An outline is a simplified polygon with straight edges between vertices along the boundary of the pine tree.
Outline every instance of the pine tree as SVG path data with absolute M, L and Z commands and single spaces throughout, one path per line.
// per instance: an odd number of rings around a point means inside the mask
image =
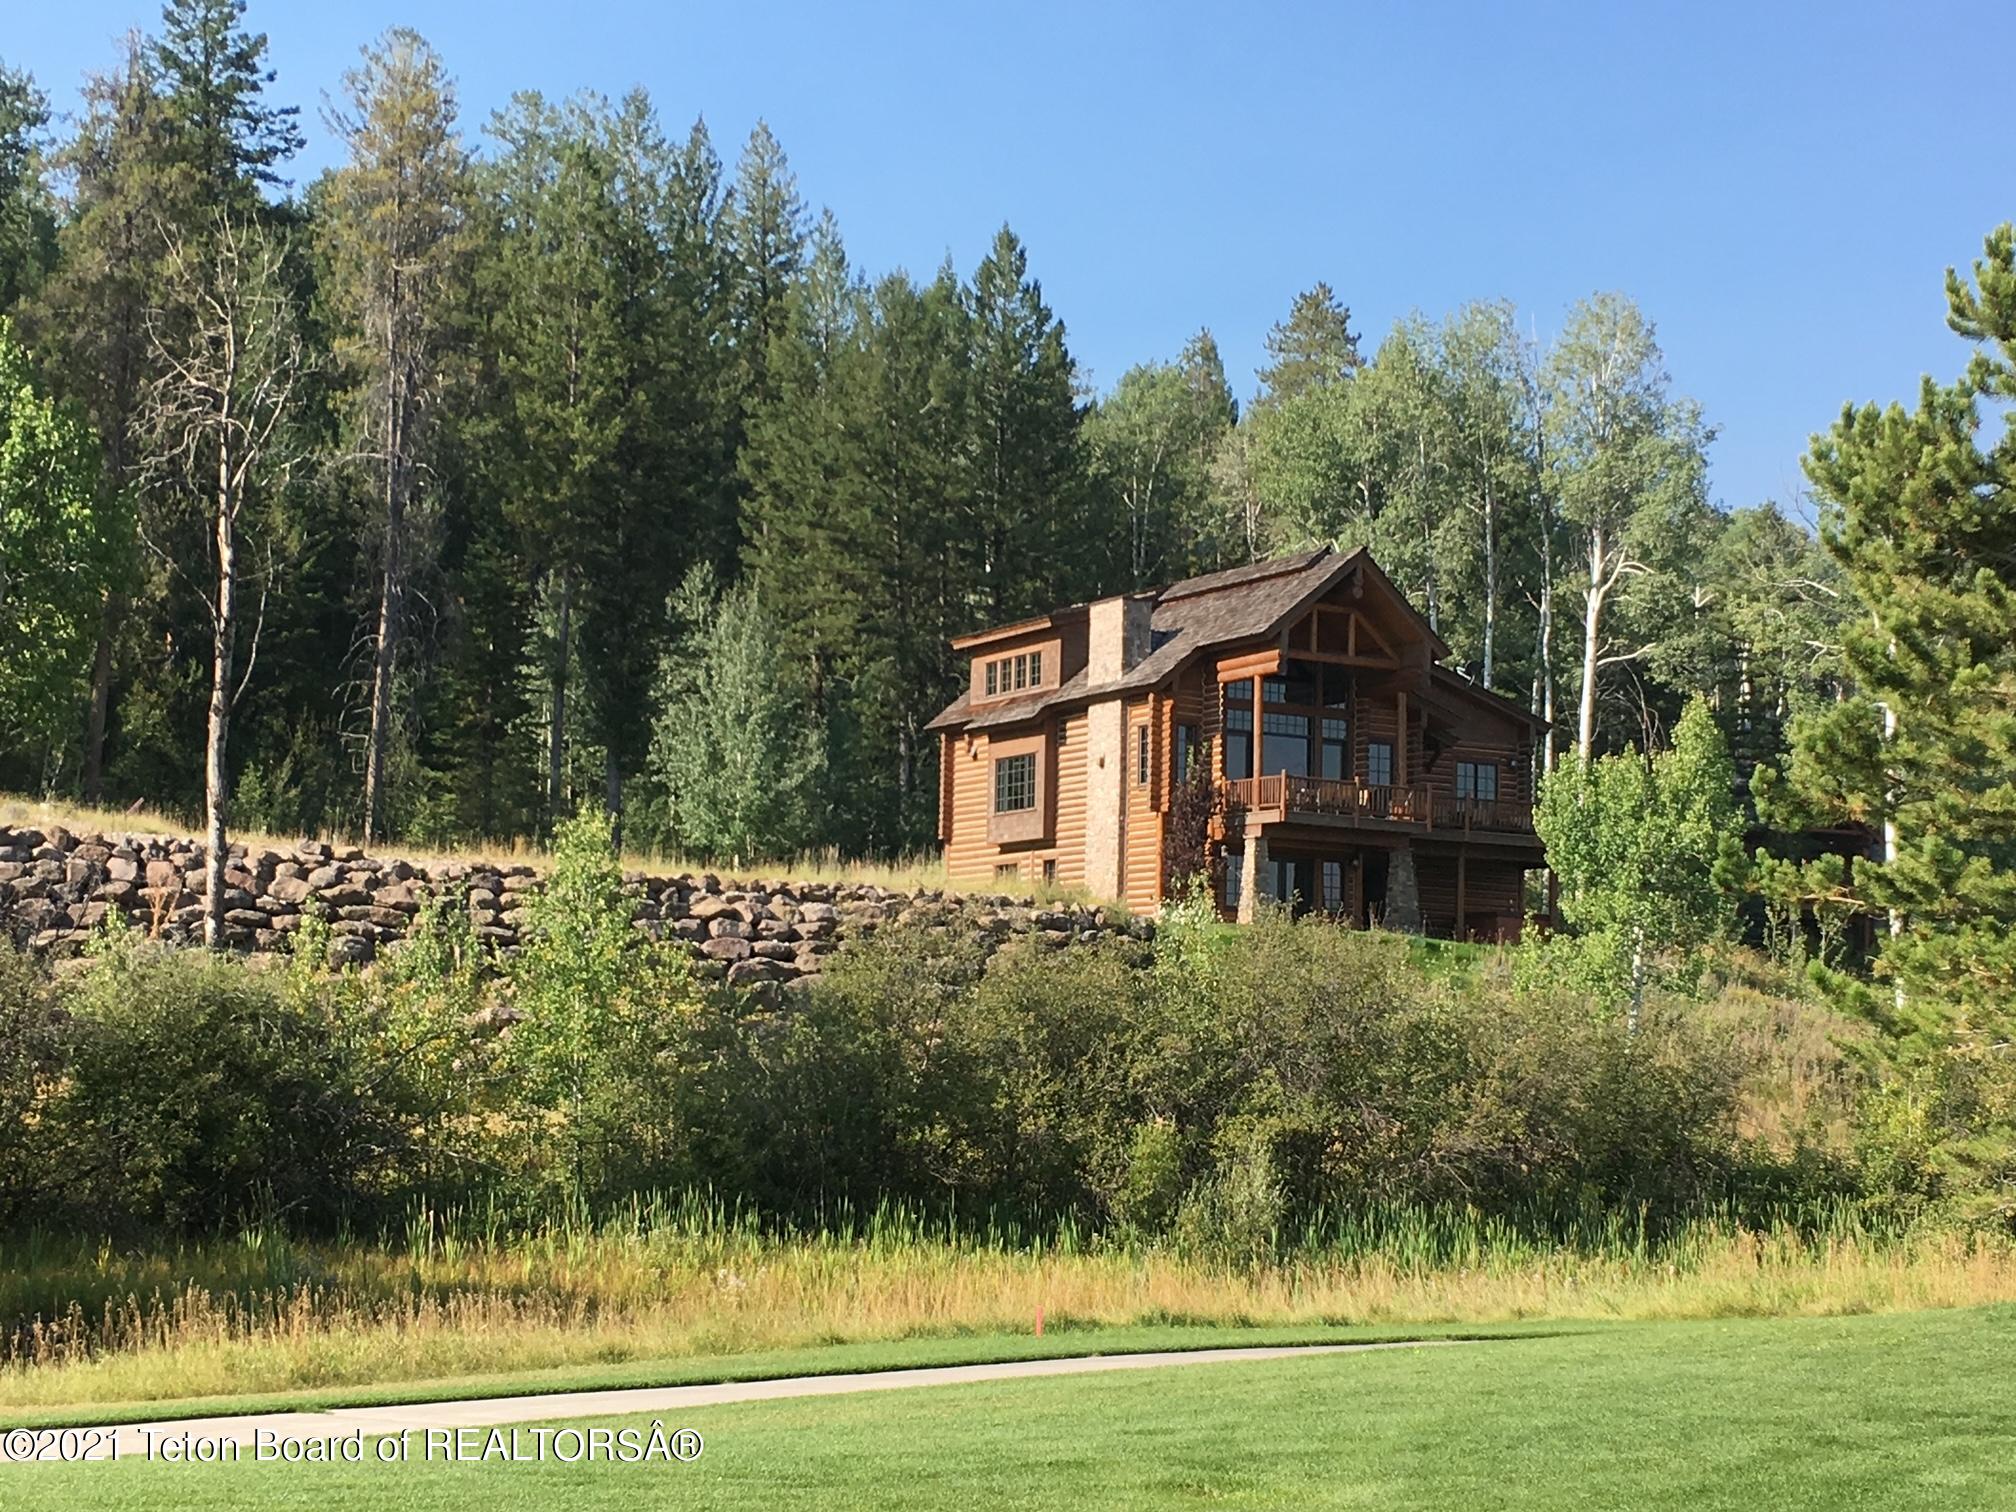
M 487 334 L 503 389 L 494 440 L 500 452 L 492 470 L 502 487 L 501 506 L 516 532 L 549 608 L 541 658 L 547 697 L 547 821 L 562 817 L 568 806 L 566 771 L 577 608 L 624 425 L 626 400 L 612 267 L 606 254 L 615 237 L 610 161 L 600 122 L 604 107 L 593 98 L 556 107 L 530 92 L 495 117 L 490 128 L 503 150 L 486 168 L 484 249 L 479 268 L 479 300 L 489 313 Z
M 244 31 L 245 0 L 167 0 L 162 13 L 162 34 L 150 46 L 151 65 L 161 81 L 175 162 L 187 178 L 183 189 L 194 203 L 215 210 L 243 213 L 258 207 L 260 190 L 281 183 L 278 169 L 303 147 L 297 107 L 270 105 L 264 92 L 277 78 L 266 62 L 267 36 Z
M 145 320 L 155 298 L 164 231 L 174 223 L 165 107 L 147 50 L 138 35 L 130 35 L 120 67 L 86 82 L 84 116 L 58 162 L 73 178 L 69 212 L 59 233 L 57 269 L 23 317 L 67 392 L 82 403 L 104 450 L 99 479 L 101 513 L 137 497 L 142 447 L 139 432 L 141 395 L 152 374 Z M 96 642 L 82 759 L 82 791 L 88 802 L 102 795 L 105 750 L 121 644 L 148 639 L 141 616 L 130 614 L 126 589 L 138 575 L 129 568 L 103 605 Z
M 0 314 L 4 314 L 32 292 L 47 274 L 54 262 L 56 222 L 49 192 L 43 179 L 41 134 L 49 120 L 48 101 L 27 73 L 9 68 L 0 61 Z
M 765 122 L 759 120 L 743 149 L 726 209 L 724 227 L 733 285 L 733 326 L 745 412 L 764 402 L 769 396 L 767 366 L 771 345 L 783 326 L 786 295 L 801 271 L 808 242 L 805 207 L 783 149 Z
M 975 274 L 966 298 L 971 346 L 968 464 L 973 533 L 979 560 L 977 618 L 998 623 L 1091 593 L 1101 586 L 1085 502 L 1085 474 L 1075 365 L 1066 345 L 1064 327 L 1044 302 L 1040 283 L 1028 275 L 1026 249 L 1005 224 Z
M 1795 720 L 1787 769 L 1758 774 L 1760 805 L 1780 823 L 1855 821 L 1882 830 L 1883 856 L 1846 874 L 1836 863 L 1809 869 L 1807 896 L 1842 899 L 1888 916 L 1889 926 L 1875 970 L 1891 996 L 1843 992 L 1897 1034 L 2006 1040 L 2016 999 L 2016 434 L 2005 409 L 2016 397 L 2016 230 L 2006 223 L 1989 236 L 1970 280 L 1948 270 L 1949 325 L 1976 348 L 1964 374 L 1950 385 L 1924 379 L 1915 409 L 1849 405 L 1827 435 L 1816 438 L 1806 465 L 1822 507 L 1822 540 L 1848 580 L 1860 613 L 1849 625 L 1842 654 L 1858 695 Z M 2002 432 L 1988 442 L 1981 438 L 1984 405 L 2004 411 Z
M 408 517 L 430 472 L 428 424 L 440 389 L 452 291 L 461 263 L 468 160 L 457 135 L 455 95 L 437 57 L 418 33 L 396 28 L 364 51 L 362 64 L 345 75 L 346 108 L 330 112 L 329 124 L 347 144 L 351 159 L 327 184 L 322 231 L 331 268 L 330 296 L 344 323 L 336 353 L 346 372 L 353 454 L 371 459 L 379 475 L 378 586 L 363 794 L 363 837 L 366 844 L 383 831 L 388 750 L 392 739 L 394 685 L 408 582 L 420 564 L 411 562 Z
M 1347 380 L 1362 364 L 1357 337 L 1349 328 L 1350 313 L 1326 282 L 1319 282 L 1311 289 L 1295 295 L 1288 317 L 1271 328 L 1265 341 L 1270 362 L 1257 371 L 1265 401 L 1291 399 L 1319 387 Z

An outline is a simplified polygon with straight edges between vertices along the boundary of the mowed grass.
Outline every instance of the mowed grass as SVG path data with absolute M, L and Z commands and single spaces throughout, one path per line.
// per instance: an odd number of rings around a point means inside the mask
M 911 1390 L 696 1409 L 665 1425 L 699 1429 L 707 1447 L 697 1464 L 170 1465 L 141 1463 L 0 1469 L 0 1505 L 28 1508 L 343 1506 L 346 1512 L 681 1507 L 780 1509 L 1046 1507 L 1687 1508 L 1964 1508 L 2016 1506 L 2009 1440 L 2016 1429 L 2016 1310 L 2001 1308 L 1860 1318 L 1756 1320 L 1614 1326 L 1582 1333 L 1440 1347 Z

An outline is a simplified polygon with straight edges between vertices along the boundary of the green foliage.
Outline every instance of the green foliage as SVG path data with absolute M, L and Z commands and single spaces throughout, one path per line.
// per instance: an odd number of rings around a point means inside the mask
M 720 592 L 710 567 L 691 573 L 672 611 L 685 630 L 660 667 L 650 762 L 652 773 L 668 797 L 670 838 L 686 853 L 739 865 L 800 854 L 812 844 L 824 772 L 822 733 L 808 717 L 806 701 L 792 685 L 792 668 L 781 649 L 782 630 L 747 587 Z
M 0 61 L 0 314 L 9 310 L 35 289 L 55 261 L 55 221 L 52 198 L 43 179 L 43 132 L 49 122 L 49 101 L 26 72 L 10 68 Z
M 72 409 L 45 398 L 8 320 L 0 315 L 0 728 L 43 736 L 61 728 L 72 715 L 96 634 L 101 598 L 112 580 L 120 525 L 114 511 L 104 507 L 98 488 L 99 454 L 96 439 Z
M 1704 701 L 1696 698 L 1681 717 L 1671 748 L 1645 760 L 1633 749 L 1588 761 L 1572 755 L 1543 782 L 1534 822 L 1561 885 L 1561 912 L 1572 936 L 1571 954 L 1587 980 L 1614 995 L 1627 996 L 1634 1026 L 1659 957 L 1672 954 L 1681 976 L 1699 969 L 1698 948 L 1733 928 L 1732 895 L 1742 882 L 1741 819 L 1733 798 L 1733 776 L 1727 746 Z
M 1117 516 L 1114 535 L 1125 543 L 1125 557 L 1107 581 L 1142 590 L 1221 566 L 1224 552 L 1212 516 L 1210 466 L 1238 412 L 1214 340 L 1207 330 L 1191 340 L 1176 363 L 1147 363 L 1128 369 L 1110 393 L 1087 415 L 1084 431 L 1092 478 Z
M 1948 386 L 1925 380 L 1915 409 L 1848 406 L 1830 433 L 1817 439 L 1806 465 L 1823 505 L 1822 540 L 1851 588 L 1860 611 L 1846 626 L 1843 656 L 1858 696 L 1812 710 L 1794 724 L 1792 752 L 1782 771 L 1759 773 L 1759 805 L 1784 825 L 1856 823 L 1887 831 L 1889 854 L 1855 865 L 1852 880 L 1835 868 L 1809 868 L 1803 893 L 1889 915 L 1891 928 L 1875 968 L 1887 994 L 1840 988 L 1898 1039 L 1936 1046 L 2007 1037 L 2016 989 L 2016 566 L 2016 429 L 1984 442 L 1982 405 L 2002 410 L 2016 395 L 2016 232 L 2007 224 L 1990 235 L 1970 281 L 1948 271 L 1949 325 L 1977 348 L 1962 377 Z
M 684 961 L 632 929 L 633 908 L 611 847 L 610 816 L 592 810 L 562 824 L 556 832 L 551 872 L 528 910 L 523 945 L 509 963 L 506 982 L 516 1019 L 503 1046 L 504 1065 L 512 1079 L 510 1103 L 531 1158 L 549 1137 L 565 1150 L 565 1165 L 530 1164 L 533 1177 L 576 1203 L 603 1195 L 637 1153 L 623 1148 L 625 1134 L 646 1131 L 657 1091 L 655 1058 L 680 1030 L 692 999 Z
M 1295 398 L 1309 391 L 1346 380 L 1362 365 L 1357 336 L 1349 328 L 1350 313 L 1327 283 L 1321 281 L 1311 289 L 1295 295 L 1288 317 L 1271 328 L 1265 342 L 1269 363 L 1258 372 L 1264 399 L 1276 401 Z

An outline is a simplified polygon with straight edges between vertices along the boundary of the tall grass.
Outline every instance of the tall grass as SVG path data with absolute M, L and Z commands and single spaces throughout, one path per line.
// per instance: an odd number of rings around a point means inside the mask
M 981 1215 L 971 1222 L 888 1205 L 779 1230 L 702 1195 L 637 1202 L 597 1223 L 577 1218 L 514 1231 L 495 1213 L 420 1214 L 382 1241 L 303 1242 L 268 1228 L 146 1252 L 33 1233 L 0 1247 L 0 1315 L 10 1321 L 0 1371 L 0 1408 L 311 1388 L 871 1340 L 1027 1331 L 1039 1306 L 1053 1329 L 1195 1322 L 1274 1326 L 1850 1313 L 2016 1301 L 2016 1246 L 2000 1236 L 1878 1222 L 1850 1204 L 1785 1214 L 1760 1228 L 1711 1215 L 1661 1234 L 1635 1216 L 1595 1214 L 1528 1224 L 1469 1212 L 1377 1207 L 1314 1216 L 1261 1264 L 1059 1224 L 1039 1231 Z

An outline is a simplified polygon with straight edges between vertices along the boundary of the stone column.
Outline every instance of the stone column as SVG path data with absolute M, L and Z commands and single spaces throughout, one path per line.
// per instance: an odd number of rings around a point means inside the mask
M 1264 831 L 1249 818 L 1244 828 L 1242 885 L 1237 914 L 1238 923 L 1252 923 L 1257 916 L 1259 901 L 1262 895 L 1263 875 L 1270 874 L 1268 846 Z
M 1411 846 L 1402 845 L 1393 852 L 1389 865 L 1384 915 L 1384 926 L 1392 931 L 1419 935 L 1423 929 L 1415 864 Z

